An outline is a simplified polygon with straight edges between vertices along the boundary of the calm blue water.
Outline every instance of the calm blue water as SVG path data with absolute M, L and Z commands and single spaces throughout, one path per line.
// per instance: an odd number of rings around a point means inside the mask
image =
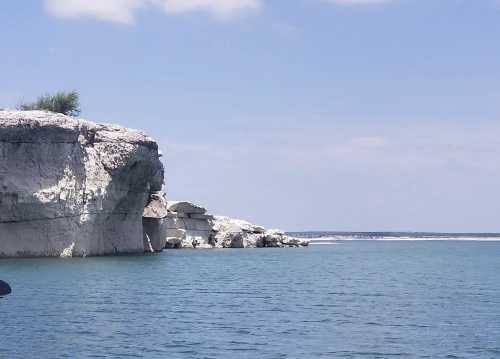
M 117 358 L 134 357 L 157 358 L 419 358 L 500 358 L 500 242 L 409 242 L 352 241 L 334 245 L 321 245 L 300 249 L 272 249 L 169 251 L 159 255 L 142 257 L 24 260 L 0 260 L 0 278 L 9 281 L 13 288 L 13 294 L 0 300 L 0 358 Z

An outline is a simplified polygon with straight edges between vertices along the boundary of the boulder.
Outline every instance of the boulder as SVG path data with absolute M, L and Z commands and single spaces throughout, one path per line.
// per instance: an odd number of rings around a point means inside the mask
M 165 193 L 161 192 L 157 192 L 151 194 L 148 200 L 148 202 L 143 212 L 143 217 L 150 218 L 155 218 L 162 219 L 167 217 L 168 213 L 167 206 L 167 202 Z
M 224 216 L 215 216 L 213 223 L 213 229 L 216 231 L 227 231 L 231 232 L 240 231 L 251 233 L 264 233 L 265 231 L 264 227 L 256 225 L 244 220 L 231 218 Z
M 266 230 L 261 226 L 255 225 L 243 220 L 220 216 L 216 216 L 212 222 L 214 234 L 211 242 L 215 247 L 224 248 L 249 248 L 272 247 L 294 247 L 308 245 L 307 241 L 287 236 L 282 230 Z
M 12 292 L 11 288 L 9 284 L 1 280 L 0 281 L 0 297 L 10 294 Z
M 168 210 L 172 212 L 175 212 L 189 214 L 205 214 L 207 210 L 205 208 L 201 207 L 189 202 L 183 201 L 169 201 L 168 204 Z
M 212 238 L 212 242 L 214 247 L 219 248 L 244 248 L 244 243 L 243 232 L 231 232 L 219 231 L 214 234 Z
M 165 248 L 168 249 L 178 249 L 182 248 L 182 239 L 181 239 L 177 237 L 167 237 L 166 242 Z
M 244 247 L 247 248 L 259 248 L 264 247 L 264 235 L 260 233 L 247 233 L 244 237 Z
M 0 257 L 105 255 L 120 253 L 144 253 L 142 218 L 145 206 L 153 193 L 161 190 L 163 182 L 163 167 L 159 157 L 157 143 L 142 132 L 113 125 L 98 124 L 58 114 L 40 111 L 0 111 Z
M 272 233 L 266 233 L 265 232 L 263 241 L 264 245 L 262 246 L 267 247 L 281 247 L 282 245 L 282 239 L 283 239 L 282 235 L 280 235 Z
M 281 230 L 277 229 L 268 229 L 270 230 L 265 230 L 265 234 L 268 235 L 284 236 L 285 234 L 285 232 Z
M 207 216 L 199 214 L 200 219 L 191 217 L 193 214 L 186 216 L 186 214 L 181 212 L 169 212 L 165 220 L 167 238 L 176 238 L 180 241 L 180 246 L 175 243 L 176 248 L 201 248 L 210 246 L 210 240 L 212 233 L 212 226 L 210 220 L 211 216 Z M 174 246 L 167 242 L 167 248 Z

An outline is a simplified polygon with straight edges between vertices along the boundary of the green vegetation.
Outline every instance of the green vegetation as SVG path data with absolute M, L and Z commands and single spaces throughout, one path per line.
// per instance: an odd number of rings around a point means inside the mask
M 78 116 L 81 111 L 79 101 L 79 95 L 77 91 L 72 91 L 70 92 L 58 92 L 52 95 L 48 94 L 42 96 L 38 98 L 35 102 L 31 103 L 24 103 L 19 106 L 19 110 L 42 110 L 49 111 L 57 113 L 61 113 L 70 116 Z

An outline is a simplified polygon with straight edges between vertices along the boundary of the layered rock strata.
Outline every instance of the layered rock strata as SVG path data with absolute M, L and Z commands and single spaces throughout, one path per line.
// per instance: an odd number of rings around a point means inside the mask
M 212 232 L 212 224 L 213 216 L 207 215 L 207 209 L 188 202 L 168 202 L 168 214 L 165 220 L 167 230 L 167 239 L 166 248 L 212 248 L 211 242 Z
M 307 240 L 291 237 L 287 235 L 282 230 L 266 230 L 264 227 L 252 224 L 246 221 L 222 216 L 216 216 L 212 222 L 213 233 L 211 243 L 215 248 L 251 248 L 274 247 L 297 247 L 306 246 L 309 244 Z
M 220 216 L 213 216 L 208 214 L 206 209 L 188 202 L 168 202 L 168 213 L 165 219 L 167 230 L 166 248 L 247 248 L 270 247 L 291 247 L 308 246 L 308 241 L 303 239 L 295 238 L 286 235 L 283 231 L 275 230 L 266 230 L 264 227 L 252 224 L 247 221 Z
M 142 253 L 150 247 L 143 238 L 143 212 L 152 194 L 161 190 L 163 182 L 163 168 L 159 156 L 157 143 L 141 132 L 113 125 L 98 124 L 57 114 L 38 111 L 0 111 L 0 257 L 104 255 L 122 253 Z M 152 239 L 151 246 L 158 248 L 163 244 Z

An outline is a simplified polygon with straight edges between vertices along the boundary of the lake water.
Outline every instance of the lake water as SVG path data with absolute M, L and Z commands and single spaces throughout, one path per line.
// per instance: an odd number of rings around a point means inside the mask
M 393 358 L 500 358 L 500 242 L 409 241 L 348 241 L 333 245 L 320 245 L 297 249 L 174 250 L 150 256 L 73 259 L 0 260 L 0 278 L 11 283 L 13 294 L 0 300 L 0 358 L 141 358 Z

